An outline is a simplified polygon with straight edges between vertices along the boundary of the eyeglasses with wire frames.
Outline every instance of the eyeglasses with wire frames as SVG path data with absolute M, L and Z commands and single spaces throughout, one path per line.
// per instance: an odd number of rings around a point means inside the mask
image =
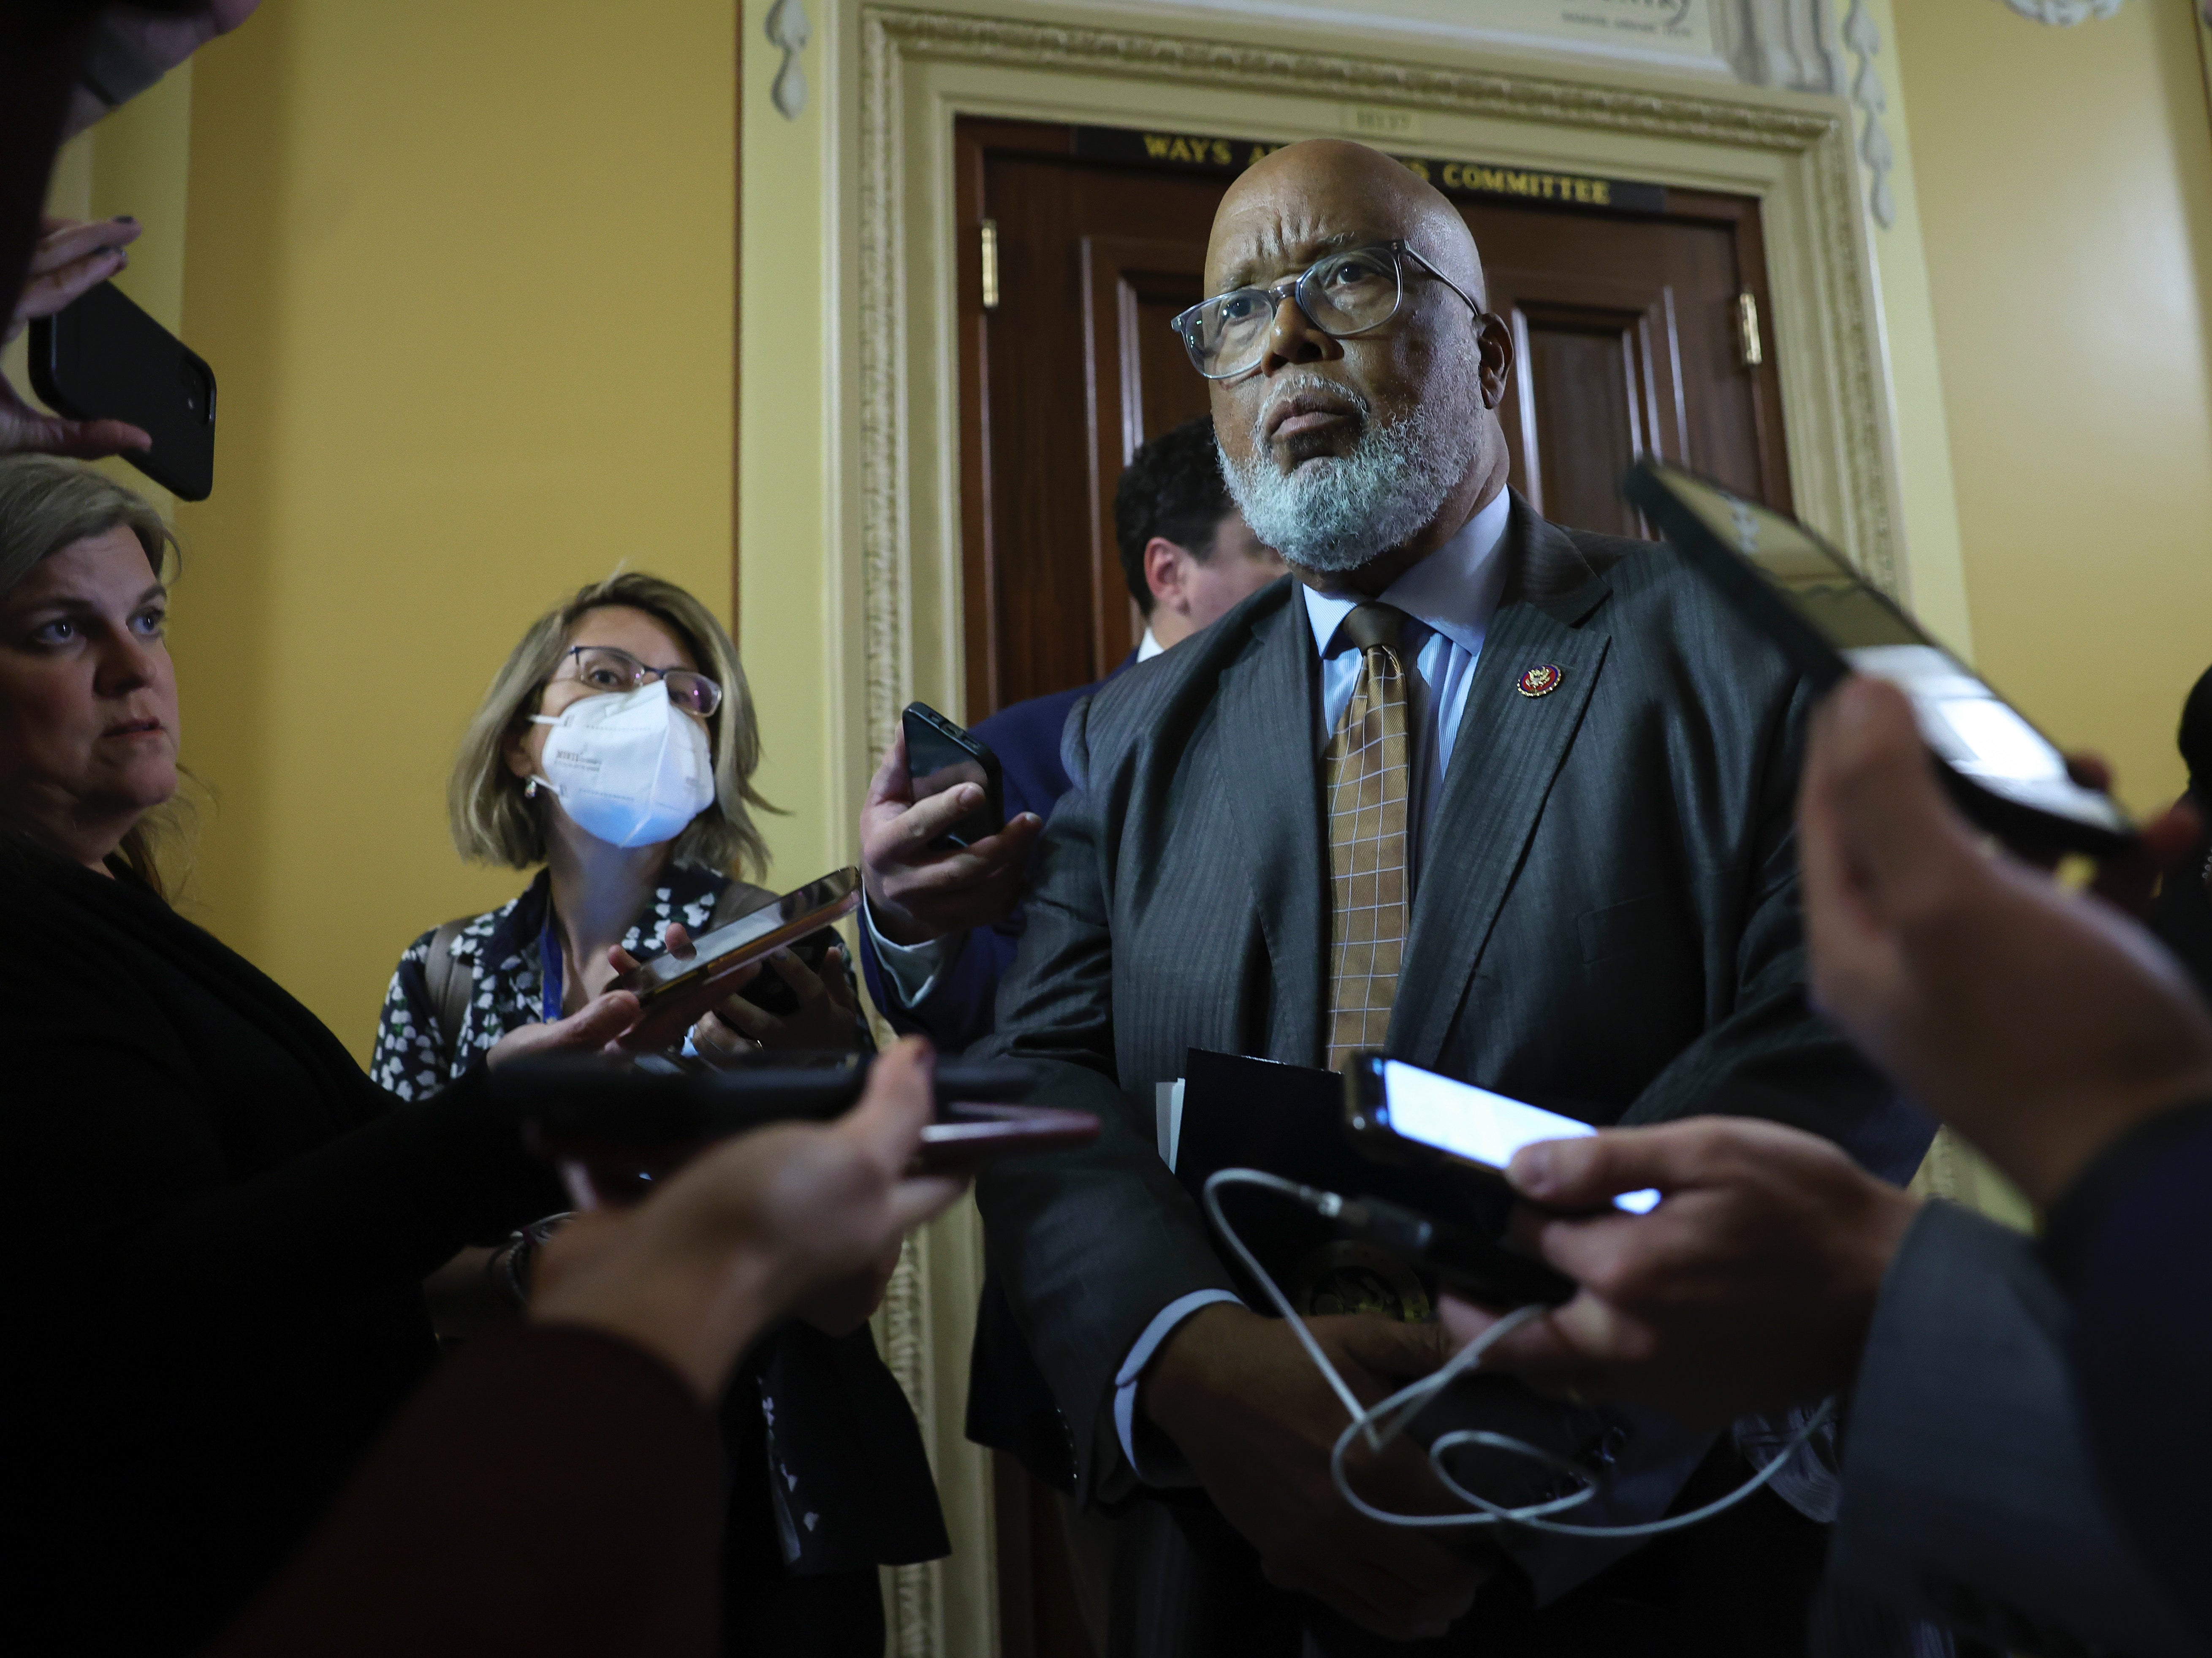
M 659 668 L 648 665 L 623 650 L 611 647 L 572 646 L 563 653 L 562 666 L 573 660 L 575 672 L 564 675 L 558 667 L 548 682 L 570 677 L 587 686 L 589 694 L 619 693 L 639 689 L 656 677 L 665 683 L 672 703 L 702 718 L 711 717 L 720 703 L 723 690 L 716 682 L 701 672 L 678 667 Z
M 1265 286 L 1247 286 L 1211 297 L 1175 316 L 1170 324 L 1184 343 L 1196 371 L 1209 380 L 1226 380 L 1246 373 L 1263 361 L 1274 318 L 1286 296 L 1320 331 L 1338 339 L 1365 333 L 1391 320 L 1401 305 L 1407 284 L 1406 261 L 1446 287 L 1480 319 L 1484 307 L 1401 239 L 1328 254 L 1298 274 Z

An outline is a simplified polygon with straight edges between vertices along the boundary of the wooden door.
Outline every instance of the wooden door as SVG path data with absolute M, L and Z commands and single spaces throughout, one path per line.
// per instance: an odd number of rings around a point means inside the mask
M 1013 702 L 1098 679 L 1127 653 L 1138 632 L 1115 550 L 1111 507 L 1117 476 L 1141 442 L 1208 408 L 1206 384 L 1191 367 L 1167 320 L 1203 295 L 1202 260 L 1213 213 L 1238 160 L 1266 149 L 1223 138 L 1103 143 L 1097 128 L 966 119 L 957 124 L 967 721 Z M 1550 519 L 1577 527 L 1643 534 L 1615 488 L 1633 457 L 1649 452 L 1711 474 L 1746 496 L 1790 509 L 1776 365 L 1747 363 L 1739 321 L 1747 293 L 1760 318 L 1769 310 L 1756 201 L 1632 185 L 1553 191 L 1559 176 L 1482 169 L 1482 177 L 1540 186 L 1554 201 L 1522 202 L 1451 187 L 1479 169 L 1438 162 L 1425 167 L 1464 213 L 1486 259 L 1491 306 L 1512 328 L 1517 360 L 1502 417 L 1512 454 L 1511 481 Z M 1006 1658 L 1085 1658 L 1060 1520 L 1051 1495 L 1001 1456 L 994 1472 L 1001 1649 Z M 995 303 L 987 306 L 983 223 L 995 230 Z M 1634 210 L 1598 208 L 1607 193 Z
M 1203 252 L 1224 179 L 1077 161 L 1069 126 L 962 120 L 955 135 L 963 251 L 962 400 L 967 720 L 971 722 L 1013 702 L 1100 678 L 1132 649 L 1139 631 L 1120 568 L 1112 524 L 1113 489 L 1141 442 L 1208 409 L 1206 382 L 1192 370 L 1168 320 L 1202 296 Z M 997 305 L 983 307 L 981 225 L 996 226 Z
M 1573 526 L 1633 536 L 1645 533 L 1638 514 L 1619 498 L 1618 483 L 1634 459 L 1646 453 L 1712 475 L 1745 496 L 1791 511 L 1776 366 L 1764 347 L 1768 301 L 1756 203 L 1747 198 L 1669 191 L 1666 215 L 1604 215 L 1485 203 L 1459 203 L 1485 257 L 1490 307 L 1510 323 L 1516 358 L 1502 416 L 1513 457 L 1512 481 L 1548 519 Z M 1759 329 L 1758 363 L 1747 362 L 1746 324 Z

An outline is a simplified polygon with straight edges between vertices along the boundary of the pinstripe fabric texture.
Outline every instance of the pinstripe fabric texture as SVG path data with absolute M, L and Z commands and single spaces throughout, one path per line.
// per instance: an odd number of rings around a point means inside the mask
M 1399 647 L 1404 614 L 1392 606 L 1370 602 L 1353 608 L 1340 627 L 1363 654 L 1360 678 L 1326 750 L 1328 851 L 1331 887 L 1328 1066 L 1340 1071 L 1352 1051 L 1385 1044 L 1407 929 L 1407 820 L 1411 782 L 1407 695 Z

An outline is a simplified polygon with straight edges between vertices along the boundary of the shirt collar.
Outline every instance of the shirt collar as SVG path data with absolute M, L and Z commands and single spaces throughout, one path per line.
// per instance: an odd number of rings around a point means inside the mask
M 1151 626 L 1148 623 L 1136 648 L 1135 657 L 1137 661 L 1141 663 L 1162 653 L 1164 648 L 1158 640 Z
M 1478 653 L 1502 590 L 1504 562 L 1496 556 L 1510 515 L 1510 492 L 1502 489 L 1452 538 L 1400 576 L 1379 598 L 1472 653 Z M 1301 585 L 1317 650 L 1326 659 L 1342 619 L 1361 601 L 1356 597 L 1328 593 Z

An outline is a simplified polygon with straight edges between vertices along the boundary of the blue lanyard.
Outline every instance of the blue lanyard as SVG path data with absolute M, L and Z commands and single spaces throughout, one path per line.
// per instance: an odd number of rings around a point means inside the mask
M 541 1017 L 548 1024 L 562 1017 L 565 991 L 563 956 L 559 940 L 556 935 L 550 905 L 547 917 L 539 941 L 542 986 Z

